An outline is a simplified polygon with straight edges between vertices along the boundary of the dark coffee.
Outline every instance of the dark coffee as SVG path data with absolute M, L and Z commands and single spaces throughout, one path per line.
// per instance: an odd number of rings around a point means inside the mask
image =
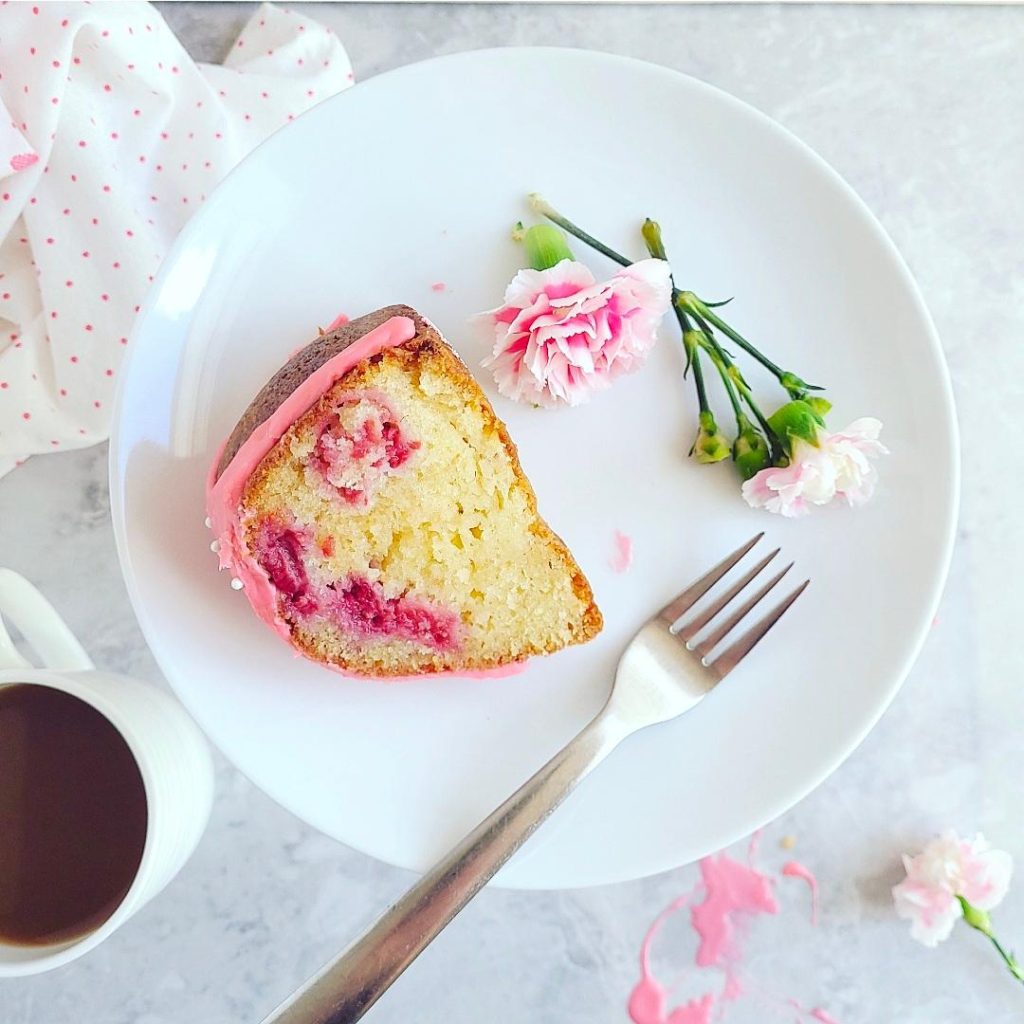
M 142 856 L 147 827 L 147 806 L 143 780 L 127 743 L 107 718 L 80 699 L 48 687 L 28 684 L 0 686 L 0 942 L 28 945 L 43 945 L 71 940 L 85 935 L 103 923 L 119 905 L 134 880 Z

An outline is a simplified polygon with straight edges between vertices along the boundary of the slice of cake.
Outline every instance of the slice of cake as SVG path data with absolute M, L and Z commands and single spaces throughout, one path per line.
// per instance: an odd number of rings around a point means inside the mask
M 384 677 L 448 671 L 475 675 L 592 638 L 603 625 L 589 584 L 567 548 L 538 515 L 534 492 L 522 471 L 513 442 L 468 370 L 432 326 L 408 306 L 392 306 L 339 326 L 295 354 L 256 397 L 240 419 L 211 470 L 207 499 L 215 549 L 258 615 L 305 656 L 352 674 Z

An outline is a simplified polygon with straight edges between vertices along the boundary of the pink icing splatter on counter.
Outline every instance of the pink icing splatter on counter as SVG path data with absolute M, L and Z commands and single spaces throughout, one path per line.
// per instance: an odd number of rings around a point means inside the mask
M 437 281 L 431 285 L 431 290 L 437 293 L 445 292 L 447 287 L 445 282 L 441 281 Z
M 699 866 L 706 895 L 704 900 L 691 911 L 692 925 L 701 939 L 695 960 L 698 967 L 717 966 L 726 970 L 727 978 L 731 973 L 728 965 L 739 958 L 739 950 L 735 947 L 734 936 L 737 915 L 777 914 L 779 908 L 773 894 L 773 880 L 750 866 L 737 862 L 724 853 L 702 859 Z
M 620 574 L 625 572 L 630 568 L 633 558 L 633 543 L 631 537 L 616 529 L 613 534 L 614 551 L 609 560 L 609 564 L 613 571 Z
M 628 1004 L 628 1013 L 634 1024 L 709 1024 L 714 1002 L 713 995 L 707 994 L 668 1011 L 667 1004 L 669 994 L 653 975 L 650 966 L 650 951 L 654 938 L 668 917 L 687 906 L 698 890 L 700 886 L 674 901 L 660 913 L 650 927 L 642 943 L 640 956 L 641 968 L 641 979 L 631 993 Z
M 805 865 L 795 861 L 789 861 L 781 869 L 782 875 L 803 880 L 809 888 L 811 899 L 811 923 L 815 926 L 818 922 L 818 885 L 816 877 Z
M 835 1018 L 822 1008 L 815 1008 L 809 1011 L 809 1016 L 820 1024 L 840 1024 Z
M 701 880 L 694 888 L 668 905 L 654 920 L 644 938 L 640 952 L 641 978 L 629 996 L 628 1011 L 632 1024 L 711 1024 L 713 1014 L 720 1021 L 725 1004 L 737 999 L 744 993 L 737 971 L 743 959 L 738 937 L 740 925 L 760 916 L 777 914 L 779 907 L 775 897 L 776 880 L 755 867 L 754 861 L 760 838 L 758 831 L 752 836 L 748 850 L 748 864 L 741 863 L 723 852 L 704 858 L 699 864 Z M 653 941 L 668 917 L 690 906 L 690 923 L 699 941 L 695 959 L 696 968 L 715 970 L 720 979 L 717 992 L 709 992 L 670 1009 L 670 992 L 653 974 L 650 962 Z M 795 999 L 785 1001 L 802 1016 L 820 1024 L 840 1024 L 822 1008 L 805 1009 Z M 817 891 L 815 878 L 807 868 L 795 862 L 790 862 L 781 869 L 784 876 L 801 878 L 812 888 L 812 901 Z

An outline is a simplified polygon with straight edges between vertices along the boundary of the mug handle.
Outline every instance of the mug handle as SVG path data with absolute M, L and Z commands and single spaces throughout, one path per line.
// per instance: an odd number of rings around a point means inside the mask
M 14 669 L 33 668 L 32 664 L 17 651 L 3 624 L 4 616 L 15 625 L 42 661 L 44 667 L 56 670 L 89 670 L 94 666 L 84 649 L 54 608 L 28 580 L 10 569 L 0 568 L 0 669 Z

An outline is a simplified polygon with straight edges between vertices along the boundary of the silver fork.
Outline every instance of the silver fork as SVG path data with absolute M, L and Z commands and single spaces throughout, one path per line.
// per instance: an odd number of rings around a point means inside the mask
M 537 773 L 481 823 L 388 910 L 361 938 L 325 967 L 264 1020 L 263 1024 L 350 1024 L 361 1017 L 431 941 L 438 935 L 560 804 L 576 785 L 629 734 L 688 712 L 754 648 L 809 585 L 806 579 L 712 660 L 708 657 L 787 574 L 793 563 L 771 576 L 719 621 L 720 613 L 749 588 L 780 552 L 772 551 L 686 622 L 681 619 L 756 546 L 763 533 L 751 539 L 694 582 L 642 626 L 621 657 L 610 696 L 600 713 Z

